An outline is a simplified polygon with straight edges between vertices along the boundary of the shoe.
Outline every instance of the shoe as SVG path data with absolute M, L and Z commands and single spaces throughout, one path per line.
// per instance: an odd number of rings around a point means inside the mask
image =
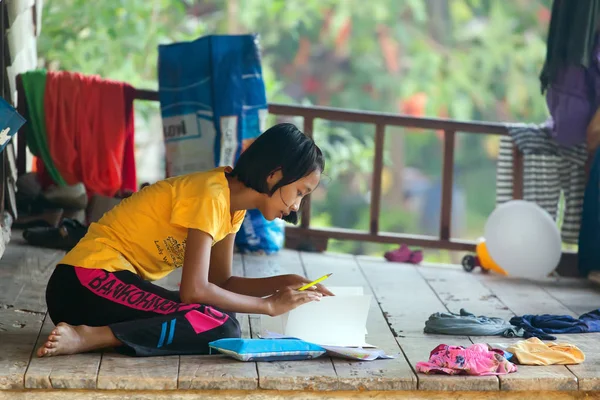
M 423 254 L 421 250 L 411 251 L 409 247 L 405 244 L 402 244 L 398 249 L 386 252 L 384 255 L 385 259 L 391 262 L 418 264 L 423 261 Z
M 26 229 L 23 233 L 23 237 L 30 245 L 40 247 L 58 249 L 68 251 L 72 249 L 85 235 L 87 233 L 88 227 L 78 221 L 69 219 L 64 219 L 58 228 L 36 228 Z

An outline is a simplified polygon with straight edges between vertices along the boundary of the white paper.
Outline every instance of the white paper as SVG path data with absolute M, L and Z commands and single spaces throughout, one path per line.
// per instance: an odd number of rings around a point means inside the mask
M 334 295 L 339 296 L 360 296 L 364 295 L 364 291 L 363 287 L 358 286 L 356 287 L 345 287 L 339 286 L 341 287 L 328 287 L 328 288 Z
M 322 346 L 327 350 L 327 354 L 333 357 L 342 358 L 352 360 L 366 361 L 370 361 L 378 359 L 394 359 L 396 356 L 387 355 L 383 350 L 376 348 L 349 347 L 329 346 Z
M 324 346 L 363 347 L 374 347 L 365 342 L 366 330 L 366 324 L 372 296 L 364 294 L 362 287 L 328 287 L 336 296 L 324 296 L 320 301 L 307 303 L 283 315 L 283 335 L 295 337 L 305 341 Z

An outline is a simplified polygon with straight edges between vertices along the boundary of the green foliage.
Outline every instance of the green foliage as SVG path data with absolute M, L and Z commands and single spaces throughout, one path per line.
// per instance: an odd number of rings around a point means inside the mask
M 545 39 L 551 0 L 504 1 L 488 0 L 347 0 L 343 1 L 325 0 L 134 0 L 122 1 L 46 0 L 41 35 L 38 45 L 40 56 L 47 66 L 93 74 L 129 82 L 138 87 L 157 88 L 157 46 L 162 43 L 191 40 L 206 34 L 239 31 L 260 33 L 264 74 L 269 101 L 288 103 L 323 104 L 336 107 L 393 112 L 408 112 L 418 116 L 443 117 L 465 120 L 540 122 L 548 116 L 538 79 L 545 54 Z M 373 127 L 316 120 L 315 136 L 327 156 L 328 195 L 324 201 L 315 203 L 314 223 L 365 229 L 368 225 L 368 195 L 373 155 Z M 470 236 L 476 236 L 494 204 L 494 160 L 485 152 L 489 139 L 478 135 L 460 134 L 456 154 L 456 183 L 466 190 L 469 207 Z M 430 132 L 404 130 L 404 165 L 418 168 L 434 180 L 441 174 L 441 141 Z M 382 216 L 382 228 L 389 223 L 391 229 L 408 230 L 415 227 L 416 216 L 405 213 L 399 205 Z M 303 40 L 310 42 L 308 58 L 302 62 L 296 59 Z M 369 251 L 369 246 L 348 243 L 350 251 Z M 351 186 L 342 183 L 357 177 L 363 184 Z M 386 146 L 387 166 L 395 149 Z M 312 78 L 315 87 L 308 91 L 305 82 Z M 417 104 L 416 95 L 421 96 L 423 104 Z M 390 64 L 390 56 L 398 65 Z

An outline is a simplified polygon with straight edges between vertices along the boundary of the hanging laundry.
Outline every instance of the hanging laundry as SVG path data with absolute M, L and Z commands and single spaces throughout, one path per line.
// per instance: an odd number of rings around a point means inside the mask
M 538 315 L 528 315 L 513 317 L 509 322 L 513 325 L 524 330 L 523 337 L 525 338 L 536 337 L 545 340 L 556 340 L 555 334 L 585 333 L 594 332 L 600 332 L 600 308 L 581 315 L 578 319 L 567 315 L 552 315 L 548 314 Z
M 122 174 L 121 195 L 125 195 L 126 192 L 131 192 L 133 193 L 137 191 L 137 175 L 135 159 L 135 137 L 134 104 L 136 90 L 131 86 L 123 83 L 124 95 L 125 117 L 125 142 L 122 166 Z
M 507 351 L 513 354 L 518 363 L 522 365 L 535 365 L 539 366 L 556 365 L 572 365 L 581 363 L 586 359 L 584 354 L 576 345 L 565 343 L 555 343 L 551 342 L 547 343 L 542 342 L 539 338 L 528 338 L 530 339 L 520 341 L 508 347 Z
M 556 0 L 553 6 L 548 38 L 546 59 L 540 77 L 543 92 L 547 90 L 546 97 L 549 112 L 555 124 L 552 129 L 552 135 L 560 145 L 576 145 L 585 143 L 587 127 L 600 104 L 600 45 L 597 32 L 600 8 L 600 0 L 586 0 L 582 1 Z
M 96 76 L 61 71 L 47 73 L 44 104 L 48 146 L 55 165 L 68 184 L 83 182 L 90 196 L 97 194 L 113 196 L 121 189 L 123 181 L 123 167 L 125 155 L 125 144 L 127 140 L 127 126 L 125 96 L 125 83 L 102 79 Z
M 561 231 L 563 242 L 571 244 L 578 243 L 584 193 L 586 184 L 585 165 L 588 155 L 585 144 L 570 147 L 558 145 L 549 135 L 550 124 L 537 125 L 529 124 L 517 124 L 509 127 L 509 137 L 502 137 L 497 167 L 496 204 L 501 204 L 512 199 L 513 194 L 512 167 L 512 148 L 513 140 L 523 155 L 524 168 L 523 175 L 523 196 L 525 200 L 534 202 L 547 211 L 556 220 L 561 189 L 565 198 L 565 207 Z
M 424 332 L 431 334 L 466 335 L 467 336 L 489 336 L 502 335 L 506 337 L 515 337 L 519 336 L 518 330 L 508 322 L 500 318 L 481 316 L 476 316 L 461 308 L 459 314 L 448 312 L 436 313 L 431 315 L 425 324 Z
M 492 349 L 488 345 L 479 343 L 480 344 L 474 344 L 466 348 L 462 346 L 450 346 L 442 344 L 433 349 L 428 362 L 418 362 L 416 365 L 416 370 L 421 373 L 428 374 L 468 375 L 488 376 L 486 375 L 503 375 L 517 371 L 517 366 L 506 359 L 502 350 Z
M 600 271 L 600 246 L 597 245 L 600 243 L 600 147 L 596 152 L 592 162 L 584 197 L 582 209 L 582 215 L 580 231 L 578 243 L 578 269 L 581 276 L 586 277 L 593 271 Z
M 37 70 L 35 71 L 30 71 L 20 75 L 22 83 L 22 91 L 18 89 L 18 100 L 27 102 L 27 112 L 25 117 L 29 123 L 25 125 L 27 144 L 32 154 L 37 157 L 43 163 L 52 183 L 63 187 L 67 184 L 54 163 L 48 145 L 46 127 L 46 119 L 44 105 L 44 97 L 46 88 L 47 74 L 45 70 Z
M 554 0 L 552 10 L 547 42 L 546 58 L 540 76 L 540 80 L 543 92 L 555 81 L 561 68 L 569 65 L 576 66 L 589 67 L 593 52 L 600 13 L 600 0 L 585 0 L 581 1 L 563 0 Z

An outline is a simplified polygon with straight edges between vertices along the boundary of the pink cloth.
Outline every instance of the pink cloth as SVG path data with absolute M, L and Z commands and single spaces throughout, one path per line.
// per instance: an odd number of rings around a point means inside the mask
M 501 350 L 491 349 L 485 344 L 474 344 L 467 348 L 460 346 L 450 346 L 441 344 L 430 353 L 430 358 L 428 362 L 420 362 L 416 364 L 417 371 L 425 374 L 472 375 L 501 375 L 511 373 L 517 371 L 517 366 L 507 360 Z
M 412 251 L 406 244 L 402 244 L 398 249 L 391 251 L 386 252 L 384 256 L 387 260 L 393 262 L 406 263 L 419 264 L 423 259 L 423 254 L 421 250 Z

